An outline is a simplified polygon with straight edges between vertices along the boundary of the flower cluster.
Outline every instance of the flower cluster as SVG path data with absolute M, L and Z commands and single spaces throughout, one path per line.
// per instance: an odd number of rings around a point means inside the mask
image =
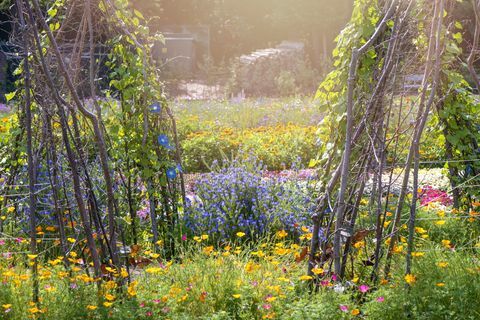
M 451 196 L 448 195 L 447 192 L 437 189 L 427 185 L 422 188 L 419 193 L 419 196 L 422 207 L 423 206 L 433 202 L 437 202 L 445 206 L 451 205 L 452 204 L 452 200 Z
M 196 182 L 194 189 L 196 195 L 202 201 L 187 204 L 183 219 L 186 227 L 193 234 L 205 233 L 214 235 L 221 239 L 229 238 L 233 239 L 237 232 L 243 232 L 250 238 L 256 238 L 262 235 L 278 230 L 283 229 L 292 231 L 302 225 L 308 224 L 309 218 L 315 207 L 315 200 L 312 193 L 308 191 L 308 181 L 294 181 L 281 177 L 271 177 L 267 179 L 262 177 L 264 171 L 261 164 L 253 163 L 241 165 L 238 161 L 234 161 L 224 168 L 216 167 L 216 172 L 206 175 Z

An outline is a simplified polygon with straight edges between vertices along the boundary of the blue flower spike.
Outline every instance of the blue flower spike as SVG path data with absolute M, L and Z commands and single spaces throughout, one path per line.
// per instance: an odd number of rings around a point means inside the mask
M 176 169 L 175 167 L 171 167 L 166 170 L 166 175 L 169 180 L 171 180 L 175 179 L 177 175 Z
M 153 103 L 153 104 L 149 106 L 149 109 L 151 113 L 161 113 L 162 108 L 161 107 L 160 103 L 158 102 L 157 102 Z

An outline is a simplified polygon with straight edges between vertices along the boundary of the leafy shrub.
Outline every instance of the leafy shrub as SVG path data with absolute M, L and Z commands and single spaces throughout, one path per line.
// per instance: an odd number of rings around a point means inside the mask
M 309 187 L 308 181 L 302 185 L 298 182 L 287 182 L 285 178 L 262 178 L 263 166 L 254 160 L 248 164 L 243 164 L 238 161 L 234 161 L 222 168 L 218 165 L 213 166 L 214 172 L 202 177 L 195 185 L 195 193 L 201 200 L 200 204 L 191 204 L 187 206 L 183 217 L 186 228 L 193 234 L 208 234 L 220 239 L 234 239 L 237 232 L 244 232 L 250 238 L 257 238 L 276 230 L 284 229 L 293 231 L 297 227 L 309 223 L 309 218 L 315 207 L 315 199 Z
M 312 126 L 308 127 L 301 127 L 290 124 L 288 125 L 279 125 L 271 127 L 262 127 L 240 130 L 236 130 L 229 128 L 224 128 L 214 127 L 210 130 L 193 132 L 189 134 L 183 139 L 181 143 L 183 151 L 184 167 L 187 172 L 209 171 L 208 164 L 214 161 L 222 161 L 227 156 L 235 156 L 241 154 L 251 154 L 263 162 L 269 170 L 279 170 L 291 167 L 298 158 L 302 158 L 303 164 L 307 164 L 309 160 L 316 156 L 316 128 Z

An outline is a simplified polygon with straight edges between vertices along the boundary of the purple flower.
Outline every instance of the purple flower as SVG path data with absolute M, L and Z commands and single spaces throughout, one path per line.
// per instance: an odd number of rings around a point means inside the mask
M 340 305 L 339 308 L 342 312 L 348 312 L 348 306 L 344 305 Z
M 187 236 L 184 234 L 183 234 L 181 239 L 183 240 L 181 241 L 186 241 L 187 240 Z
M 381 296 L 375 299 L 377 300 L 375 301 L 380 302 L 384 302 L 384 300 L 385 300 L 383 296 Z

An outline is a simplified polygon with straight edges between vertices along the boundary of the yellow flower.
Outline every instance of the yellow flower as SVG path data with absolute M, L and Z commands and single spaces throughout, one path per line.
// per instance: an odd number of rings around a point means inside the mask
M 105 307 L 109 307 L 113 305 L 113 303 L 111 302 L 103 302 L 103 304 Z
M 232 297 L 236 299 L 237 299 L 241 298 L 241 294 L 233 294 Z
M 412 274 L 406 274 L 404 278 L 407 283 L 411 285 L 412 284 L 416 282 L 416 277 Z
M 410 254 L 414 257 L 421 257 L 425 255 L 425 252 L 413 252 Z
M 202 236 L 201 234 L 201 239 L 204 240 L 208 240 L 209 236 L 205 234 L 203 234 Z
M 273 296 L 270 296 L 265 299 L 267 302 L 272 302 L 276 300 L 277 298 Z
M 442 268 L 444 268 L 448 266 L 448 262 L 438 262 L 437 265 Z
M 107 266 L 106 268 L 105 266 L 106 271 L 110 272 L 111 273 L 115 273 L 116 271 L 116 269 L 112 268 Z
M 144 270 L 148 273 L 154 274 L 159 273 L 160 273 L 164 270 L 163 269 L 159 267 L 151 267 Z
M 312 269 L 312 272 L 316 275 L 323 274 L 324 270 L 322 268 L 318 268 L 316 267 Z
M 403 245 L 395 245 L 393 249 L 393 252 L 396 253 L 402 253 L 403 251 Z
M 12 304 L 4 304 L 1 306 L 5 309 L 10 309 L 12 306 Z
M 427 232 L 424 228 L 419 227 L 415 227 L 415 231 L 420 234 L 423 234 Z
M 109 301 L 111 301 L 115 300 L 115 296 L 112 295 L 108 293 L 105 295 L 105 299 Z
M 105 284 L 105 289 L 108 290 L 114 289 L 118 286 L 117 285 L 115 281 L 107 281 Z
M 447 222 L 444 220 L 438 220 L 440 221 L 436 221 L 435 224 L 439 226 L 441 226 L 445 224 Z
M 213 246 L 208 246 L 204 248 L 203 249 L 203 253 L 209 255 L 213 252 L 214 248 Z
M 11 213 L 15 211 L 15 207 L 11 206 L 7 208 L 7 213 Z
M 282 231 L 279 231 L 276 233 L 277 237 L 282 238 L 284 238 L 288 236 L 288 233 L 284 230 L 280 230 Z
M 237 237 L 241 238 L 245 236 L 246 234 L 243 232 L 237 232 L 236 235 Z
M 72 238 L 68 237 L 70 238 L 67 238 L 67 241 L 71 243 L 75 243 L 76 241 L 76 239 Z
M 360 314 L 360 310 L 358 309 L 354 309 L 351 311 L 351 315 L 355 316 L 359 314 Z
M 156 259 L 161 256 L 159 255 L 161 254 L 155 253 L 151 253 L 149 254 L 151 258 Z
M 134 281 L 128 286 L 127 291 L 129 296 L 132 297 L 136 296 L 137 294 L 136 289 L 135 291 L 135 287 L 137 283 L 138 282 Z
M 445 239 L 441 241 L 442 245 L 447 248 L 450 248 L 451 244 L 451 242 L 452 241 L 448 240 Z
M 441 287 L 445 286 L 445 283 L 441 282 L 437 283 L 436 282 L 436 286 Z
M 303 281 L 311 280 L 312 278 L 311 276 L 307 275 L 303 275 L 298 278 Z
M 310 231 L 307 227 L 303 226 L 302 225 L 301 230 L 305 233 L 309 233 Z
M 36 307 L 31 307 L 33 308 L 29 308 L 29 311 L 31 314 L 42 313 L 42 309 L 41 311 L 40 309 Z
M 35 259 L 38 255 L 32 254 L 27 254 L 28 258 L 31 260 Z
M 254 271 L 259 269 L 260 267 L 260 265 L 258 265 L 251 261 L 249 261 L 245 266 L 245 272 L 250 273 Z
M 278 255 L 284 255 L 289 253 L 289 249 L 283 248 L 276 248 L 274 251 L 275 254 Z
M 96 310 L 97 308 L 97 306 L 91 305 L 87 305 L 86 308 L 88 310 Z
M 357 242 L 356 242 L 352 245 L 356 248 L 359 249 L 364 247 L 365 246 L 365 242 L 363 241 L 359 241 Z

